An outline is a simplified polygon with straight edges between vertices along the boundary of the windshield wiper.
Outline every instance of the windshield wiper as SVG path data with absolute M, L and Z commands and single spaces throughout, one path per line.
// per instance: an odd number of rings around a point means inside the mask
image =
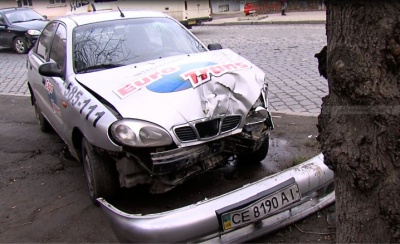
M 115 64 L 111 63 L 109 64 L 102 64 L 91 66 L 78 70 L 77 73 L 86 73 L 95 71 L 100 70 L 109 69 L 123 66 L 125 65 L 119 64 Z
M 26 20 L 26 22 L 30 21 L 41 20 L 45 20 L 41 18 L 33 18 L 35 19 Z

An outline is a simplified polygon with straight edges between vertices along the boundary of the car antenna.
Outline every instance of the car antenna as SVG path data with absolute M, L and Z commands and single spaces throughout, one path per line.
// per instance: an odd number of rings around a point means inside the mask
M 119 9 L 120 15 L 121 17 L 125 17 L 125 16 L 118 6 L 117 5 L 118 11 Z

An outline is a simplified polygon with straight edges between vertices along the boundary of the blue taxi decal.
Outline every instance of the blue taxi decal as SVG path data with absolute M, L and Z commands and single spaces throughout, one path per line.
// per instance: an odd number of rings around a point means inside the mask
M 113 91 L 116 95 L 122 99 L 128 96 L 144 87 L 151 91 L 159 93 L 168 93 L 175 92 L 197 87 L 211 80 L 212 76 L 219 77 L 227 73 L 239 70 L 252 68 L 246 63 L 242 62 L 218 64 L 211 62 L 196 62 L 194 63 L 186 64 L 178 66 L 172 66 L 158 70 L 154 72 L 141 77 L 118 88 Z

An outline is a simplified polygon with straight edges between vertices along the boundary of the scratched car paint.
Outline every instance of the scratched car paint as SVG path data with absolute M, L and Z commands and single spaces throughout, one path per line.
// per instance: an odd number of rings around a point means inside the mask
M 46 131 L 53 128 L 65 142 L 74 158 L 82 161 L 91 200 L 95 203 L 97 198 L 113 199 L 121 187 L 129 188 L 144 184 L 148 185 L 151 193 L 163 193 L 184 182 L 192 176 L 225 164 L 233 157 L 247 157 L 246 163 L 259 162 L 268 154 L 269 134 L 274 127 L 268 110 L 267 85 L 264 72 L 247 60 L 236 53 L 217 44 L 204 45 L 190 32 L 173 19 L 161 13 L 142 11 L 112 11 L 67 16 L 51 21 L 44 29 L 35 46 L 28 55 L 27 65 L 29 89 L 41 130 Z

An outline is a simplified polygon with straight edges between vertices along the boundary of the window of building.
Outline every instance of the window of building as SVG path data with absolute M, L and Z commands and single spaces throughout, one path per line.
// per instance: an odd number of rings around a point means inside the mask
M 32 0 L 17 0 L 18 7 L 28 6 L 32 6 Z
M 55 4 L 66 3 L 66 0 L 49 0 L 50 5 L 51 4 Z

